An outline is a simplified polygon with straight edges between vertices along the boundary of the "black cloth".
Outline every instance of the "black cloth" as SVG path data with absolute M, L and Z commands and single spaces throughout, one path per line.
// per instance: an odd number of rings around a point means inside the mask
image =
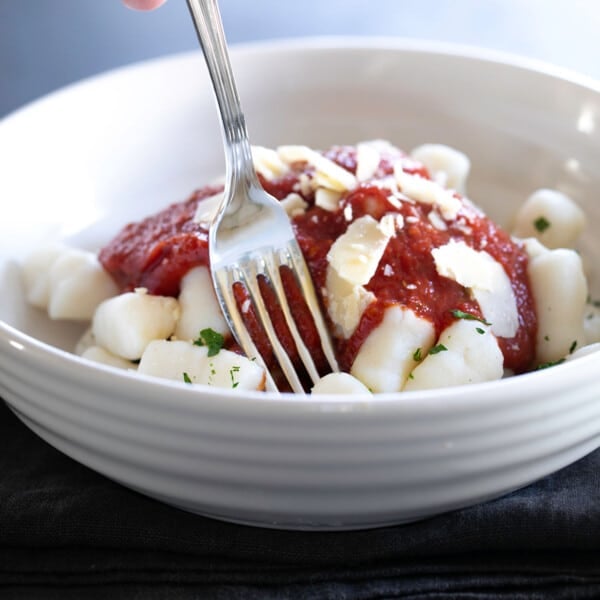
M 407 525 L 351 532 L 290 532 L 235 525 L 197 516 L 170 507 L 128 490 L 66 457 L 35 436 L 0 401 L 0 598 L 148 598 L 366 599 L 400 598 L 424 600 L 461 599 L 577 599 L 600 598 L 600 450 L 592 453 L 575 464 L 528 487 L 494 501 Z

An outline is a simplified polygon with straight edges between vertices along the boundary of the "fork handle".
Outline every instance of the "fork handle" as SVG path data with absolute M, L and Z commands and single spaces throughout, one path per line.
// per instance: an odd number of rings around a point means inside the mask
M 187 0 L 188 5 L 204 55 L 213 86 L 222 122 L 222 128 L 226 157 L 227 180 L 231 182 L 231 175 L 236 172 L 242 175 L 242 181 L 238 182 L 247 186 L 257 185 L 246 125 L 234 79 L 217 0 Z

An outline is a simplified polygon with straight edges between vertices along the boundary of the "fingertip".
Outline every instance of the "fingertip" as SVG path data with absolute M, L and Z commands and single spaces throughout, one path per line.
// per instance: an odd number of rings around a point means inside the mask
M 153 10 L 164 4 L 166 0 L 123 0 L 123 3 L 129 8 L 136 10 L 148 11 Z

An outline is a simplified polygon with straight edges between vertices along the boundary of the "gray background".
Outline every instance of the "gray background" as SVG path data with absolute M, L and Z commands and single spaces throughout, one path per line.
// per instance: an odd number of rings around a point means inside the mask
M 383 35 L 432 39 L 485 47 L 525 55 L 577 70 L 600 79 L 600 0 L 235 0 L 221 0 L 221 8 L 229 43 L 261 39 L 311 35 Z M 197 48 L 195 35 L 184 0 L 169 0 L 165 6 L 153 13 L 138 13 L 124 8 L 119 0 L 0 0 L 0 118 L 25 103 L 66 84 L 114 67 L 153 57 Z

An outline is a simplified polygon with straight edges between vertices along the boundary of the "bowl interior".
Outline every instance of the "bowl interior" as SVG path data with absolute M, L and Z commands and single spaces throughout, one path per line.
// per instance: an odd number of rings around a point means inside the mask
M 223 155 L 216 109 L 200 52 L 139 65 L 92 79 L 43 99 L 0 122 L 0 287 L 0 394 L 34 431 L 66 454 L 127 486 L 193 512 L 246 523 L 298 529 L 342 529 L 379 526 L 412 520 L 499 496 L 558 469 L 598 447 L 600 417 L 596 355 L 518 378 L 429 392 L 383 395 L 371 401 L 340 396 L 302 398 L 258 393 L 244 395 L 119 372 L 72 358 L 26 336 L 71 352 L 84 325 L 53 322 L 25 304 L 18 262 L 39 244 L 57 239 L 92 250 L 110 239 L 122 225 L 184 197 L 223 173 Z M 600 226 L 600 206 L 596 199 L 600 176 L 595 160 L 599 144 L 600 90 L 597 85 L 544 68 L 532 69 L 516 60 L 484 57 L 477 51 L 412 42 L 361 39 L 278 42 L 236 48 L 233 59 L 253 144 L 303 143 L 317 147 L 383 137 L 406 149 L 425 142 L 443 142 L 465 151 L 473 160 L 468 195 L 501 223 L 507 224 L 518 205 L 537 187 L 552 187 L 571 195 L 584 209 L 590 222 L 580 245 L 589 266 L 593 294 L 600 294 L 600 244 L 593 232 Z
M 596 159 L 600 140 L 600 91 L 592 84 L 545 68 L 533 69 L 515 60 L 481 56 L 476 51 L 399 41 L 318 41 L 263 44 L 236 48 L 232 56 L 252 143 L 270 146 L 286 143 L 304 143 L 318 148 L 382 137 L 407 150 L 424 142 L 446 143 L 464 151 L 473 161 L 467 194 L 501 224 L 508 224 L 516 208 L 535 188 L 552 187 L 571 195 L 585 210 L 589 223 L 580 248 L 587 261 L 593 294 L 600 295 L 600 244 L 593 233 L 600 224 L 600 205 L 596 200 L 600 177 Z M 45 342 L 70 351 L 83 327 L 51 322 L 40 313 L 25 306 L 17 262 L 34 247 L 56 238 L 92 250 L 109 240 L 123 224 L 185 197 L 194 189 L 222 175 L 223 155 L 217 114 L 202 57 L 199 52 L 142 64 L 101 76 L 59 92 L 21 110 L 0 123 L 0 197 L 4 211 L 0 224 L 0 282 L 4 297 L 0 307 L 0 320 Z

